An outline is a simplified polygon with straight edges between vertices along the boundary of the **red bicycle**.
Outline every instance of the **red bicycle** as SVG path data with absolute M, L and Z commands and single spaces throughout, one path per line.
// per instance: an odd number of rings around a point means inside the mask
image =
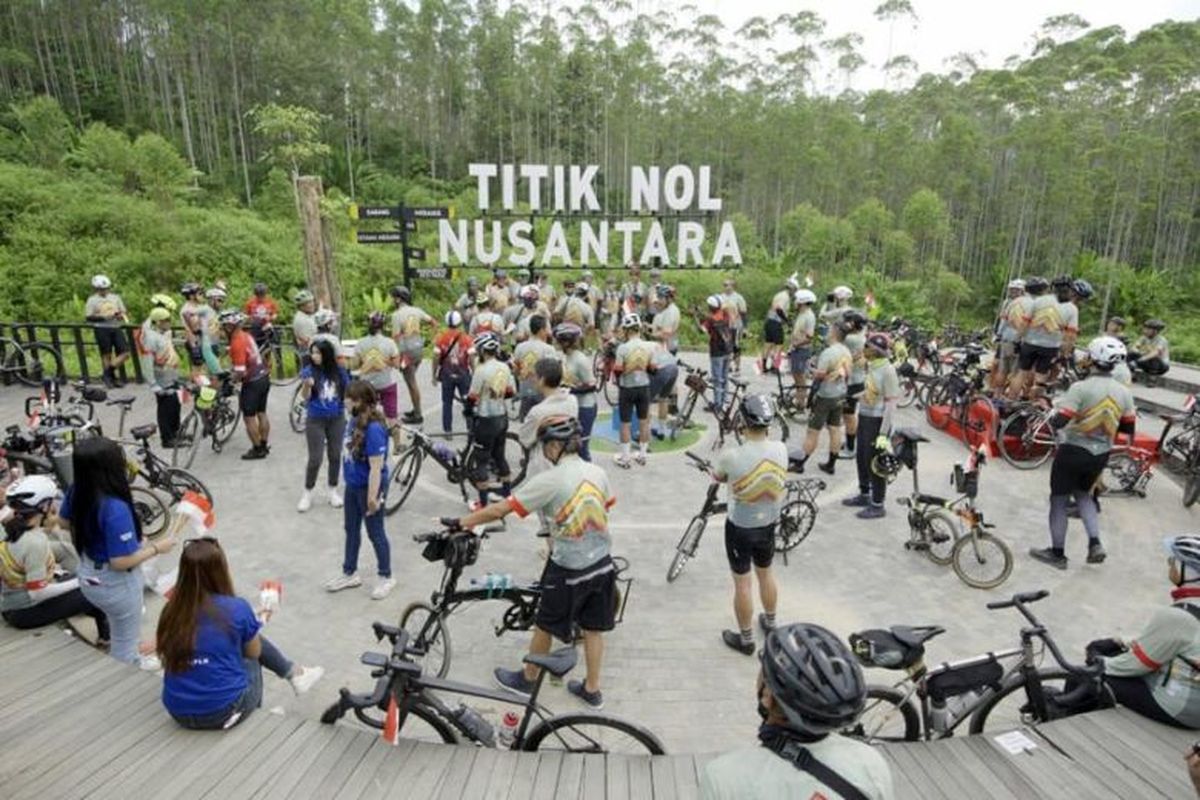
M 1112 496 L 1146 496 L 1146 488 L 1153 475 L 1153 468 L 1165 460 L 1178 461 L 1177 467 L 1185 476 L 1184 506 L 1191 506 L 1200 495 L 1200 415 L 1194 395 L 1190 395 L 1184 405 L 1184 414 L 1159 414 L 1165 425 L 1154 447 L 1139 446 L 1133 441 L 1124 442 L 1113 449 L 1106 467 L 1101 489 L 1102 493 Z
M 613 372 L 615 364 L 618 342 L 612 336 L 605 336 L 593 359 L 593 370 L 597 392 L 602 394 L 611 406 L 616 406 L 618 397 L 618 386 Z

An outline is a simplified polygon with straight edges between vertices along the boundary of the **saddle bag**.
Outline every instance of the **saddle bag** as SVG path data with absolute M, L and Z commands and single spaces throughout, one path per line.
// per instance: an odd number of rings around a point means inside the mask
M 863 666 L 895 670 L 906 669 L 919 661 L 924 655 L 923 645 L 910 646 L 898 640 L 890 631 L 881 629 L 872 629 L 853 633 L 848 637 L 852 652 Z

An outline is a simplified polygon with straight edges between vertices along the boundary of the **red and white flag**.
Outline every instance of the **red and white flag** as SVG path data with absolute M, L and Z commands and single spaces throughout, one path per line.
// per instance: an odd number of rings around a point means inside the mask
M 399 746 L 399 709 L 394 694 L 390 696 L 383 729 L 381 735 L 384 740 L 394 746 Z
M 189 521 L 197 534 L 204 534 L 212 530 L 215 526 L 215 517 L 213 513 L 211 502 L 205 497 L 195 492 L 187 491 L 176 506 L 175 511 L 178 518 Z

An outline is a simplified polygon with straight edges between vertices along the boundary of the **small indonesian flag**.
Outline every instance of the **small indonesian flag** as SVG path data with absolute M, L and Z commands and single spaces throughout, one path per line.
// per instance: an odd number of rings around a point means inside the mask
M 808 272 L 805 277 L 805 282 L 806 288 L 811 288 L 815 283 L 814 277 L 812 272 Z
M 872 291 L 868 291 L 865 296 L 865 304 L 867 308 L 874 308 L 876 303 L 874 295 Z
M 177 522 L 181 524 L 184 521 L 189 521 L 198 534 L 203 534 L 213 529 L 215 525 L 215 517 L 212 510 L 212 504 L 207 498 L 195 492 L 187 491 L 176 506 L 175 510 Z
M 1183 410 L 1189 412 L 1192 410 L 1196 403 L 1196 398 L 1195 394 L 1189 394 L 1185 400 L 1183 406 Z
M 389 696 L 389 701 L 383 729 L 381 735 L 384 740 L 394 746 L 399 746 L 399 708 L 394 694 Z

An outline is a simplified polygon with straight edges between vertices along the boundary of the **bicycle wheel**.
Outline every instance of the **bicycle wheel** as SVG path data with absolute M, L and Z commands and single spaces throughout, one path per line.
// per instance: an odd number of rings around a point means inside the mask
M 302 386 L 298 385 L 295 390 L 291 398 L 289 409 L 289 423 L 292 430 L 296 433 L 303 433 L 306 427 L 307 409 L 307 403 L 302 396 L 301 392 Z
M 453 727 L 432 709 L 422 704 L 413 704 L 401 727 L 404 738 L 427 742 L 439 742 L 447 744 L 457 744 L 461 740 Z M 386 716 L 386 699 L 383 707 L 372 707 L 364 709 L 354 709 L 354 714 L 358 720 L 369 727 L 380 730 L 384 727 Z M 339 705 L 335 704 L 322 713 L 321 722 L 335 723 L 339 717 Z
M 975 531 L 968 535 L 961 537 L 954 546 L 952 553 L 952 565 L 957 576 L 969 586 L 979 589 L 991 589 L 1001 585 L 1010 576 L 1013 565 L 1013 558 L 1010 548 L 1000 539 L 992 534 L 980 531 Z
M 1002 457 L 1012 466 L 1024 470 L 1034 469 L 1045 463 L 1054 452 L 1056 445 L 1053 431 L 1040 413 L 1032 409 L 1027 409 L 1016 412 L 1003 422 L 1000 428 L 998 442 Z
M 687 398 L 677 414 L 668 424 L 668 438 L 673 441 L 677 438 L 679 431 L 686 428 L 695 409 L 699 394 L 694 391 L 689 391 Z
M 842 730 L 842 735 L 868 742 L 907 741 L 916 741 L 920 739 L 921 726 L 918 711 L 902 692 L 892 687 L 869 685 L 867 689 L 867 701 L 863 712 L 853 726 Z
M 1111 496 L 1134 494 L 1141 475 L 1141 469 L 1139 463 L 1127 453 L 1112 453 L 1105 467 L 1103 485 L 1103 494 Z
M 419 447 L 413 445 L 403 451 L 397 459 L 392 471 L 385 498 L 385 514 L 389 516 L 395 513 L 403 504 L 411 492 L 420 473 L 423 457 L 423 453 Z
M 240 408 L 235 409 L 230 399 L 218 404 L 214 410 L 215 412 L 213 427 L 213 450 L 219 453 L 221 448 L 228 443 L 237 429 L 241 416 Z
M 617 408 L 619 396 L 619 387 L 616 380 L 610 375 L 603 384 L 603 394 L 610 407 Z
M 906 379 L 901 381 L 901 395 L 896 405 L 901 408 L 907 408 L 911 406 L 916 402 L 919 393 L 917 384 L 912 379 Z
M 927 557 L 934 563 L 940 566 L 946 566 L 950 564 L 953 558 L 953 551 L 961 534 L 957 518 L 941 509 L 929 509 L 922 516 L 924 528 L 924 539 L 928 546 L 925 550 Z
M 677 545 L 675 554 L 667 572 L 666 578 L 668 583 L 674 582 L 682 572 L 685 565 L 694 555 L 707 524 L 707 517 L 703 515 L 696 515 L 690 521 L 682 537 Z
M 509 483 L 511 487 L 515 487 L 522 483 L 526 476 L 531 451 L 521 443 L 515 432 L 506 433 L 505 451 L 506 459 L 509 465 L 511 474 Z
M 171 465 L 175 467 L 188 468 L 192 465 L 201 435 L 199 414 L 193 409 L 183 420 L 177 433 L 171 457 Z
M 666 750 L 654 734 L 635 723 L 618 718 L 596 713 L 579 712 L 557 715 L 541 721 L 533 727 L 524 740 L 522 750 L 529 752 L 541 750 L 577 753 L 600 753 L 664 755 Z
M 213 500 L 211 493 L 202 481 L 185 469 L 171 467 L 166 469 L 164 485 L 158 487 L 170 493 L 175 502 L 180 501 L 186 492 L 194 492 L 202 496 L 211 504 Z
M 1009 730 L 1018 726 L 1040 723 L 1048 720 L 1038 718 L 1028 707 L 1029 701 L 1025 691 L 1025 677 L 1020 672 L 1016 672 L 1006 680 L 999 690 L 986 699 L 972 715 L 969 724 L 969 734 L 982 733 L 986 730 L 994 731 Z M 1078 679 L 1060 668 L 1038 669 L 1038 674 L 1044 690 L 1048 693 L 1065 693 L 1068 680 L 1072 680 L 1072 687 Z M 1098 702 L 1101 707 L 1110 707 L 1113 701 L 1110 688 L 1103 687 Z
M 813 528 L 818 510 L 813 503 L 805 499 L 795 499 L 785 504 L 782 508 L 779 523 L 776 528 L 776 551 L 781 552 L 789 552 L 805 540 Z
M 416 602 L 406 606 L 401 615 L 399 625 L 410 634 L 412 646 L 425 650 L 425 655 L 420 659 L 426 672 L 443 678 L 448 674 L 452 655 L 451 640 L 444 617 L 438 614 L 429 604 Z
M 58 350 L 46 343 L 35 342 L 22 345 L 11 354 L 18 358 L 13 373 L 19 381 L 29 386 L 37 387 L 41 385 L 44 379 L 52 379 L 59 381 L 66 377 L 62 357 Z
M 169 516 L 169 511 L 167 506 L 159 496 L 150 490 L 140 486 L 130 488 L 133 510 L 141 525 L 143 535 L 147 537 L 155 537 L 165 532 Z

